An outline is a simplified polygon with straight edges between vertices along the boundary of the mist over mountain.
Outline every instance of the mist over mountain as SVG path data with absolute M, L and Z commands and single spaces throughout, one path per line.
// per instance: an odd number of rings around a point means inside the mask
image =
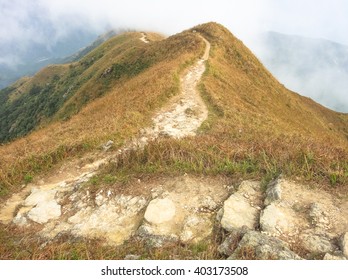
M 51 45 L 46 42 L 34 42 L 36 41 L 25 42 L 25 47 L 21 47 L 21 42 L 16 41 L 14 42 L 0 42 L 0 89 L 10 85 L 22 76 L 33 75 L 42 68 L 50 64 L 61 63 L 66 57 L 71 55 L 90 44 L 96 39 L 98 35 L 92 31 L 82 30 L 76 29 L 68 35 L 51 44 Z
M 348 112 L 348 102 L 346 97 L 348 92 L 348 46 L 322 39 L 314 39 L 298 36 L 281 34 L 274 32 L 268 32 L 261 35 L 254 51 L 269 70 L 288 88 L 301 94 L 312 98 L 316 101 L 334 110 L 342 112 Z

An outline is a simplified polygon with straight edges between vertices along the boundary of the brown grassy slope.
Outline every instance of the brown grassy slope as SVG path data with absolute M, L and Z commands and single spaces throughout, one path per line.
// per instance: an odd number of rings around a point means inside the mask
M 233 130 L 246 129 L 251 133 L 283 134 L 289 135 L 300 134 L 305 137 L 312 137 L 319 141 L 330 141 L 338 145 L 347 145 L 348 127 L 348 116 L 329 110 L 309 99 L 289 91 L 278 82 L 263 66 L 249 50 L 224 27 L 214 24 L 209 24 L 195 28 L 209 38 L 213 46 L 209 65 L 209 69 L 204 81 L 205 88 L 216 105 L 224 111 L 224 118 L 227 126 Z M 232 121 L 234 126 L 229 125 Z
M 188 31 L 201 33 L 212 45 L 206 71 L 200 86 L 201 93 L 210 110 L 209 118 L 202 126 L 198 136 L 181 140 L 166 139 L 151 144 L 143 151 L 127 154 L 121 162 L 105 171 L 110 173 L 127 172 L 143 173 L 154 172 L 186 172 L 224 174 L 238 178 L 262 178 L 266 181 L 282 173 L 295 178 L 300 178 L 326 185 L 347 186 L 348 180 L 348 147 L 347 136 L 348 120 L 347 115 L 337 113 L 325 108 L 311 100 L 288 90 L 273 77 L 247 48 L 224 27 L 214 23 L 199 25 Z
M 347 115 L 336 113 L 284 88 L 263 66 L 248 49 L 225 28 L 215 23 L 209 23 L 193 28 L 211 42 L 212 46 L 206 72 L 201 83 L 200 90 L 210 110 L 209 119 L 202 125 L 201 132 L 197 137 L 180 140 L 166 139 L 151 144 L 143 151 L 128 154 L 115 166 L 110 167 L 106 172 L 114 173 L 121 172 L 149 173 L 158 172 L 186 172 L 224 174 L 240 177 L 264 178 L 268 179 L 281 173 L 291 176 L 333 185 L 346 186 L 348 174 L 347 137 Z M 65 122 L 57 122 L 27 137 L 0 148 L 2 186 L 18 183 L 26 174 L 35 174 L 53 165 L 58 161 L 83 150 L 90 149 L 110 138 L 120 145 L 142 127 L 148 124 L 152 113 L 166 102 L 171 95 L 178 92 L 178 78 L 177 73 L 201 54 L 204 47 L 203 43 L 191 29 L 182 33 L 159 42 L 153 42 L 147 45 L 138 40 L 140 33 L 130 34 L 134 44 L 132 49 L 126 48 L 123 53 L 116 62 L 151 62 L 151 66 L 141 73 L 131 77 L 123 76 L 112 85 L 109 93 L 86 106 L 76 115 Z M 99 74 L 86 81 L 71 101 L 78 105 L 85 94 L 93 94 L 104 82 L 100 75 L 108 66 L 98 60 L 94 65 Z M 81 61 L 87 61 L 100 51 L 104 51 L 105 64 L 122 53 L 112 49 L 108 51 L 109 41 Z
M 95 52 L 104 51 L 103 59 L 112 63 L 124 61 L 127 56 L 133 61 L 142 61 L 146 58 L 151 62 L 150 66 L 138 75 L 128 77 L 124 76 L 111 86 L 106 94 L 85 106 L 76 114 L 66 121 L 57 121 L 27 136 L 0 147 L 0 193 L 8 194 L 10 189 L 16 188 L 25 177 L 29 178 L 34 175 L 50 168 L 60 161 L 66 159 L 84 151 L 93 149 L 108 139 L 114 140 L 117 145 L 121 145 L 125 139 L 129 138 L 150 121 L 151 116 L 155 110 L 164 104 L 169 97 L 179 92 L 179 83 L 178 76 L 179 72 L 196 59 L 203 52 L 204 43 L 193 34 L 179 34 L 162 41 L 145 44 L 139 40 L 140 33 L 132 33 L 119 36 L 129 36 L 133 44 L 132 49 L 126 48 L 121 50 L 112 48 L 107 52 L 108 47 L 112 42 L 108 41 L 82 60 L 88 60 Z M 103 82 L 101 77 L 98 73 L 86 82 L 70 101 L 80 105 L 79 100 L 86 94 L 93 94 Z M 98 60 L 94 65 L 95 70 L 101 72 L 109 66 Z M 126 56 L 121 56 L 124 51 Z M 128 52 L 133 52 L 132 57 Z M 119 60 L 114 60 L 119 56 Z
M 225 142 L 229 147 L 233 141 L 251 151 L 266 152 L 268 157 L 275 160 L 284 168 L 287 163 L 304 164 L 308 161 L 307 176 L 320 175 L 329 176 L 331 181 L 336 181 L 332 176 L 341 175 L 342 182 L 348 175 L 348 140 L 348 115 L 334 112 L 318 104 L 310 99 L 301 96 L 288 90 L 273 77 L 247 48 L 226 29 L 219 25 L 212 23 L 195 28 L 212 42 L 212 51 L 208 69 L 202 85 L 203 92 L 217 109 L 221 117 L 215 122 L 209 134 L 213 134 L 218 142 Z M 304 162 L 300 162 L 302 153 Z
M 27 94 L 34 85 L 43 87 L 46 84 L 51 82 L 52 78 L 56 75 L 62 76 L 65 75 L 68 69 L 68 65 L 51 65 L 44 68 L 37 73 L 32 77 L 24 77 L 20 79 L 12 85 L 13 89 L 13 90 L 10 95 L 10 101 L 12 102 L 17 99 L 20 95 L 25 94 Z

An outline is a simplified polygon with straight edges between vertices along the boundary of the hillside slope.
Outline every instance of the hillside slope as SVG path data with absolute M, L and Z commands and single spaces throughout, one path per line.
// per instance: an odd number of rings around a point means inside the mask
M 111 39 L 76 63 L 70 65 L 52 66 L 40 72 L 30 80 L 17 83 L 16 88 L 6 95 L 8 99 L 2 104 L 13 103 L 28 127 L 53 121 L 48 127 L 29 136 L 1 147 L 3 177 L 10 185 L 12 180 L 34 175 L 48 164 L 44 164 L 50 154 L 48 161 L 55 162 L 55 157 L 64 157 L 70 154 L 70 150 L 85 150 L 110 139 L 120 144 L 148 121 L 151 113 L 167 99 L 178 91 L 177 73 L 192 61 L 202 50 L 202 42 L 190 30 L 161 41 L 145 44 L 139 39 L 140 33 L 127 33 Z M 175 149 L 194 155 L 198 152 L 195 160 L 206 159 L 203 165 L 197 161 L 186 166 L 195 169 L 217 172 L 225 161 L 229 162 L 237 158 L 250 164 L 251 174 L 261 169 L 263 174 L 285 172 L 292 174 L 292 168 L 306 177 L 322 177 L 339 182 L 338 178 L 346 178 L 347 169 L 345 151 L 347 147 L 347 115 L 334 112 L 323 107 L 309 99 L 287 90 L 269 73 L 248 49 L 225 28 L 216 24 L 206 24 L 195 29 L 210 40 L 212 45 L 211 54 L 200 89 L 210 109 L 210 116 L 201 129 L 202 133 L 194 140 L 175 141 Z M 46 98 L 32 98 L 27 102 L 30 95 L 20 93 L 44 87 L 38 95 L 44 97 L 48 87 L 56 89 Z M 0 127 L 20 127 L 20 118 Z M 182 158 L 165 160 L 170 165 L 177 160 L 193 160 Z M 214 155 L 207 153 L 212 146 L 219 150 Z M 101 96 L 107 94 L 84 108 L 89 101 Z M 8 175 L 6 170 L 16 170 L 18 165 L 20 172 L 12 172 Z M 290 160 L 297 167 L 302 166 L 301 170 L 288 164 Z M 50 117 L 44 114 L 53 107 Z M 50 85 L 46 82 L 52 80 L 58 80 Z M 18 100 L 22 100 L 22 104 L 17 104 Z M 32 109 L 37 113 L 32 116 Z M 164 168 L 163 163 L 157 164 Z M 218 172 L 232 172 L 228 170 Z M 153 157 L 157 156 L 154 150 Z
M 25 178 L 47 169 L 64 158 L 76 155 L 83 151 L 91 150 L 105 141 L 112 139 L 119 147 L 127 139 L 150 121 L 151 114 L 170 97 L 178 93 L 178 73 L 195 60 L 203 50 L 203 44 L 201 40 L 192 34 L 185 33 L 170 37 L 164 41 L 145 43 L 140 40 L 141 33 L 126 33 L 108 41 L 85 57 L 80 61 L 69 66 L 64 65 L 48 67 L 37 74 L 32 79 L 18 82 L 18 94 L 15 90 L 5 96 L 5 103 L 14 103 L 21 99 L 22 104 L 13 107 L 18 110 L 20 119 L 26 124 L 31 122 L 45 126 L 26 137 L 11 142 L 0 147 L 1 187 L 9 186 Z M 45 75 L 54 69 L 63 70 L 62 76 L 54 83 L 47 86 L 56 88 L 50 94 L 50 98 L 44 99 L 47 91 L 43 90 L 38 93 L 39 99 L 21 93 L 21 89 L 30 90 L 38 87 L 42 84 L 46 87 L 46 81 L 52 79 L 57 75 Z M 45 118 L 45 108 L 37 108 L 53 103 L 56 112 L 49 117 Z M 158 40 L 161 36 L 149 33 L 148 40 Z M 33 110 L 38 114 L 28 115 Z M 11 114 L 7 114 L 4 118 L 11 118 Z M 98 60 L 93 58 L 98 56 L 103 56 Z M 32 109 L 27 111 L 27 105 Z M 7 125 L 14 125 L 5 121 Z
M 105 44 L 88 53 L 78 61 L 70 64 L 49 66 L 43 69 L 31 78 L 22 79 L 10 87 L 0 91 L 1 104 L 0 109 L 0 142 L 4 142 L 9 141 L 26 134 L 34 129 L 38 126 L 49 122 L 53 119 L 66 119 L 77 113 L 86 103 L 104 94 L 116 83 L 138 74 L 150 66 L 151 63 L 156 63 L 156 61 L 150 61 L 149 57 L 141 59 L 143 53 L 142 44 L 137 38 L 138 35 L 129 33 L 111 39 Z

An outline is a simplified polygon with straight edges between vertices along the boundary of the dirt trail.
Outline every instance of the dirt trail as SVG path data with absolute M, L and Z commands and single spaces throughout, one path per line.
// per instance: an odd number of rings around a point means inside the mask
M 167 136 L 175 138 L 180 138 L 188 136 L 195 136 L 196 132 L 208 115 L 208 110 L 199 94 L 197 90 L 197 85 L 201 77 L 205 70 L 205 61 L 209 58 L 210 43 L 202 37 L 206 44 L 206 48 L 203 56 L 197 63 L 190 67 L 185 75 L 181 79 L 181 93 L 176 100 L 165 107 L 153 118 L 153 126 L 150 128 L 144 129 L 138 145 L 142 146 L 146 144 L 148 140 L 152 140 L 160 136 Z
M 146 34 L 143 32 L 141 32 L 142 38 L 141 36 L 140 40 L 145 43 L 149 43 L 149 39 L 148 41 Z
M 206 47 L 203 57 L 186 71 L 186 73 L 181 79 L 181 94 L 171 101 L 169 105 L 164 108 L 153 117 L 153 126 L 142 130 L 138 138 L 132 140 L 121 149 L 114 153 L 110 152 L 106 153 L 98 153 L 94 155 L 90 155 L 83 159 L 72 161 L 64 165 L 52 175 L 45 178 L 40 179 L 35 183 L 29 184 L 18 193 L 13 195 L 0 210 L 0 222 L 7 224 L 13 221 L 18 224 L 27 224 L 27 218 L 36 222 L 43 223 L 51 219 L 57 219 L 62 213 L 61 207 L 57 202 L 55 198 L 61 193 L 74 190 L 78 190 L 81 185 L 94 175 L 96 174 L 100 166 L 113 159 L 127 150 L 143 148 L 148 142 L 162 136 L 177 138 L 195 135 L 196 131 L 207 117 L 208 113 L 207 109 L 196 88 L 197 84 L 205 70 L 205 61 L 209 58 L 210 43 L 202 37 L 201 38 L 205 41 Z M 141 39 L 144 43 L 148 43 L 145 33 L 142 33 Z M 89 164 L 83 164 L 88 158 L 92 158 Z M 53 205 L 54 211 L 50 211 Z

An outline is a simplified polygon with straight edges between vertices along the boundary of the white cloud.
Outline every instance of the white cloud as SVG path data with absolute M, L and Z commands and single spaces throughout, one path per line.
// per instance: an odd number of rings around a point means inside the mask
M 139 0 L 118 1 L 108 0 L 0 0 L 0 24 L 7 27 L 0 30 L 0 39 L 7 40 L 18 37 L 27 38 L 33 30 L 39 33 L 39 26 L 29 26 L 32 17 L 48 21 L 52 24 L 56 32 L 55 36 L 64 36 L 71 28 L 82 27 L 97 30 L 103 30 L 108 26 L 148 29 L 164 32 L 168 34 L 174 33 L 197 24 L 209 21 L 216 21 L 225 25 L 239 37 L 247 37 L 251 32 L 273 30 L 285 33 L 290 33 L 314 37 L 322 37 L 348 44 L 346 29 L 348 25 L 348 2 L 344 0 L 308 0 L 300 1 L 284 0 L 280 1 L 276 0 L 207 0 L 197 1 L 180 0 L 174 1 L 152 0 L 143 1 Z
M 66 36 L 72 29 L 81 28 L 101 33 L 112 27 L 119 28 L 132 28 L 142 30 L 153 30 L 169 35 L 176 33 L 200 23 L 215 21 L 225 25 L 233 33 L 245 42 L 254 51 L 258 46 L 251 35 L 258 32 L 272 30 L 284 33 L 301 35 L 309 37 L 320 37 L 348 44 L 348 35 L 347 31 L 348 23 L 348 0 L 305 0 L 301 1 L 285 0 L 192 0 L 165 1 L 161 0 L 129 0 L 125 1 L 103 0 L 0 0 L 0 57 L 0 61 L 15 62 L 14 56 L 3 51 L 1 45 L 11 45 L 23 50 L 28 42 L 44 42 L 48 47 L 54 42 Z

